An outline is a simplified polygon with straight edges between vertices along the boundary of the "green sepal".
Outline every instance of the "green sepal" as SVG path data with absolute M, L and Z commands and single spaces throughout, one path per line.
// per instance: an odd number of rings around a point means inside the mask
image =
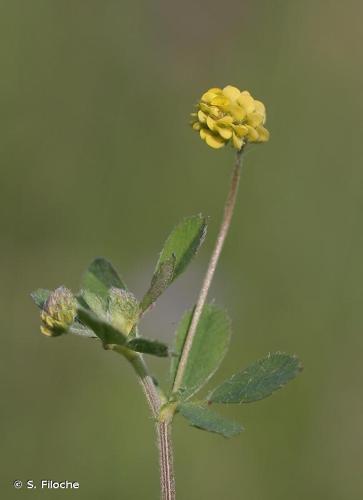
M 302 369 L 302 365 L 297 357 L 286 353 L 276 352 L 269 355 L 257 361 L 241 372 L 234 375 L 212 391 L 208 396 L 209 402 L 218 403 L 248 403 L 260 400 L 269 396 L 275 391 L 283 387 L 286 383 L 295 378 Z
M 190 397 L 197 391 L 208 381 L 218 368 L 228 348 L 231 332 L 230 321 L 226 311 L 213 304 L 206 304 L 203 309 L 197 328 L 189 355 L 179 391 L 181 397 L 185 399 Z M 173 351 L 176 354 L 171 357 L 171 381 L 173 386 L 175 379 L 181 355 L 192 318 L 193 310 L 187 312 L 183 317 L 177 329 L 175 344 Z
M 178 405 L 178 412 L 185 418 L 186 418 L 191 425 L 199 429 L 220 434 L 225 437 L 228 438 L 235 436 L 241 432 L 243 428 L 239 423 L 229 420 L 221 416 L 207 407 L 199 403 L 184 402 Z
M 180 275 L 185 269 L 199 249 L 205 238 L 207 229 L 206 219 L 200 214 L 194 216 L 188 217 L 182 220 L 173 230 L 170 234 L 165 243 L 156 266 L 154 275 L 158 273 L 162 265 L 175 255 L 175 266 L 172 281 Z
M 107 322 L 97 317 L 94 313 L 83 308 L 79 307 L 77 311 L 77 315 L 81 322 L 91 329 L 103 343 L 105 346 L 115 344 L 113 345 L 117 345 L 124 346 L 127 341 L 126 336 Z
M 148 354 L 160 357 L 168 357 L 168 346 L 161 342 L 156 340 L 148 339 L 141 337 L 135 337 L 126 343 L 126 347 L 136 352 Z

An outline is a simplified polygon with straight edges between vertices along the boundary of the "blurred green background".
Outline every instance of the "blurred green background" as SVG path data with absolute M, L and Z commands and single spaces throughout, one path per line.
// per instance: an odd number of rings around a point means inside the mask
M 101 350 L 92 342 L 73 337 L 47 339 L 39 334 L 39 314 L 28 295 L 33 288 L 66 285 L 76 290 L 84 268 L 97 254 L 110 258 L 138 297 L 144 292 L 161 246 L 170 229 L 184 216 L 200 212 L 210 216 L 210 228 L 206 244 L 186 274 L 170 290 L 143 324 L 143 334 L 171 341 L 180 315 L 194 302 L 219 224 L 233 159 L 231 148 L 216 152 L 208 148 L 188 127 L 189 113 L 200 95 L 207 87 L 233 84 L 248 89 L 267 104 L 271 141 L 265 146 L 256 146 L 247 154 L 236 215 L 210 297 L 228 308 L 235 327 L 231 350 L 214 381 L 218 381 L 273 349 L 299 353 L 306 370 L 289 387 L 261 403 L 226 409 L 224 413 L 242 422 L 247 431 L 231 441 L 190 428 L 178 417 L 174 429 L 178 499 L 287 500 L 357 500 L 363 498 L 362 451 L 362 231 L 363 209 L 362 132 L 363 72 L 361 63 L 363 3 L 356 1 L 237 0 L 198 2 L 87 0 L 4 0 L 0 2 L 1 114 L 1 316 L 2 320 L 0 493 L 2 498 L 158 499 L 159 487 L 154 431 L 145 401 L 129 366 L 116 356 Z M 79 480 L 81 488 L 73 492 L 13 490 L 13 479 Z M 166 380 L 166 362 L 152 360 L 153 371 Z

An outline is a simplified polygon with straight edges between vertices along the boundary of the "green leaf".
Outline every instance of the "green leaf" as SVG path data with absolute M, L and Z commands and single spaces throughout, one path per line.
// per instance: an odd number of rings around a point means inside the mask
M 40 288 L 30 293 L 31 297 L 37 306 L 42 310 L 51 292 L 50 290 Z
M 142 300 L 140 307 L 143 312 L 147 310 L 159 297 L 171 283 L 174 277 L 175 268 L 176 262 L 176 258 L 174 254 L 170 258 L 162 262 L 154 274 L 152 278 L 150 287 Z
M 207 304 L 204 307 L 195 335 L 182 380 L 181 388 L 183 395 L 183 399 L 189 397 L 202 387 L 216 371 L 220 364 L 226 352 L 229 342 L 231 333 L 230 322 L 227 313 L 223 310 L 212 304 Z M 188 311 L 182 319 L 177 329 L 175 345 L 175 355 L 171 361 L 171 381 L 174 383 L 182 351 L 191 320 L 193 311 Z
M 126 289 L 126 285 L 122 281 L 110 262 L 103 258 L 96 258 L 89 266 L 84 276 L 81 284 L 81 288 L 106 301 L 108 296 L 108 292 L 111 287 L 114 287 L 122 289 Z
M 278 352 L 270 354 L 264 358 L 257 361 L 241 372 L 234 375 L 211 392 L 208 397 L 209 402 L 222 403 L 247 403 L 263 399 L 269 396 L 275 391 L 281 388 L 288 382 L 297 376 L 302 369 L 302 365 L 297 357 L 283 353 Z
M 144 338 L 140 337 L 136 337 L 127 342 L 126 347 L 134 351 L 154 355 L 160 357 L 168 357 L 168 346 L 161 342 L 154 340 Z
M 205 218 L 200 214 L 198 215 L 185 218 L 180 224 L 176 226 L 167 239 L 161 253 L 155 270 L 155 274 L 158 273 L 162 264 L 169 260 L 174 254 L 175 258 L 175 266 L 173 280 L 182 273 L 199 249 L 205 238 L 206 234 L 207 226 Z
M 87 289 L 83 289 L 80 296 L 77 297 L 78 303 L 83 307 L 92 311 L 98 316 L 103 319 L 106 319 L 107 313 L 108 303 L 104 298 L 97 295 L 91 292 Z
M 239 423 L 228 420 L 207 408 L 195 403 L 181 403 L 178 407 L 178 411 L 188 420 L 191 425 L 200 429 L 220 434 L 227 438 L 232 437 L 240 433 L 244 429 Z
M 94 314 L 90 311 L 87 310 L 80 307 L 77 311 L 77 315 L 81 322 L 93 331 L 100 339 L 104 345 L 108 345 L 113 344 L 124 346 L 126 342 L 126 337 L 120 332 L 111 325 L 105 321 L 99 318 Z
M 92 338 L 99 338 L 95 335 L 93 331 L 88 328 L 77 320 L 76 320 L 69 329 L 69 332 L 75 335 L 83 337 Z

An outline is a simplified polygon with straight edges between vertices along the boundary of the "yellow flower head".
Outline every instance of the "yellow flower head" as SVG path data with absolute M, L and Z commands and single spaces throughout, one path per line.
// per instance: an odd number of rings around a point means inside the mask
M 66 332 L 75 320 L 76 312 L 76 301 L 71 291 L 62 286 L 51 292 L 41 312 L 41 326 L 40 328 L 42 333 L 47 336 L 58 336 Z
M 193 120 L 192 124 L 192 128 L 199 132 L 201 139 L 205 141 L 210 147 L 217 149 L 222 147 L 230 141 L 235 149 L 240 150 L 245 143 L 252 142 L 256 143 L 267 142 L 269 138 L 269 132 L 264 126 L 266 119 L 266 112 L 264 104 L 260 101 L 254 99 L 248 91 L 241 91 L 236 87 L 228 85 L 222 89 L 218 88 L 212 88 L 203 94 L 197 106 L 197 112 L 192 113 Z

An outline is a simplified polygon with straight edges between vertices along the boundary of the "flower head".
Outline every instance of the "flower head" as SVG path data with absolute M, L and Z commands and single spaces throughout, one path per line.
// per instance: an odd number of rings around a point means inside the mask
M 260 101 L 254 99 L 248 91 L 241 91 L 236 87 L 228 85 L 222 89 L 218 88 L 212 88 L 203 94 L 197 106 L 197 112 L 192 113 L 193 120 L 192 124 L 192 128 L 199 132 L 201 139 L 205 141 L 210 147 L 217 149 L 222 147 L 230 141 L 235 149 L 240 150 L 245 143 L 250 142 L 258 143 L 263 142 L 267 142 L 269 138 L 269 132 L 264 126 L 266 119 L 266 112 L 264 104 Z
M 41 312 L 41 326 L 40 328 L 42 333 L 47 336 L 58 336 L 67 331 L 74 321 L 77 307 L 76 300 L 70 290 L 62 286 L 52 292 L 45 303 L 42 311 Z

